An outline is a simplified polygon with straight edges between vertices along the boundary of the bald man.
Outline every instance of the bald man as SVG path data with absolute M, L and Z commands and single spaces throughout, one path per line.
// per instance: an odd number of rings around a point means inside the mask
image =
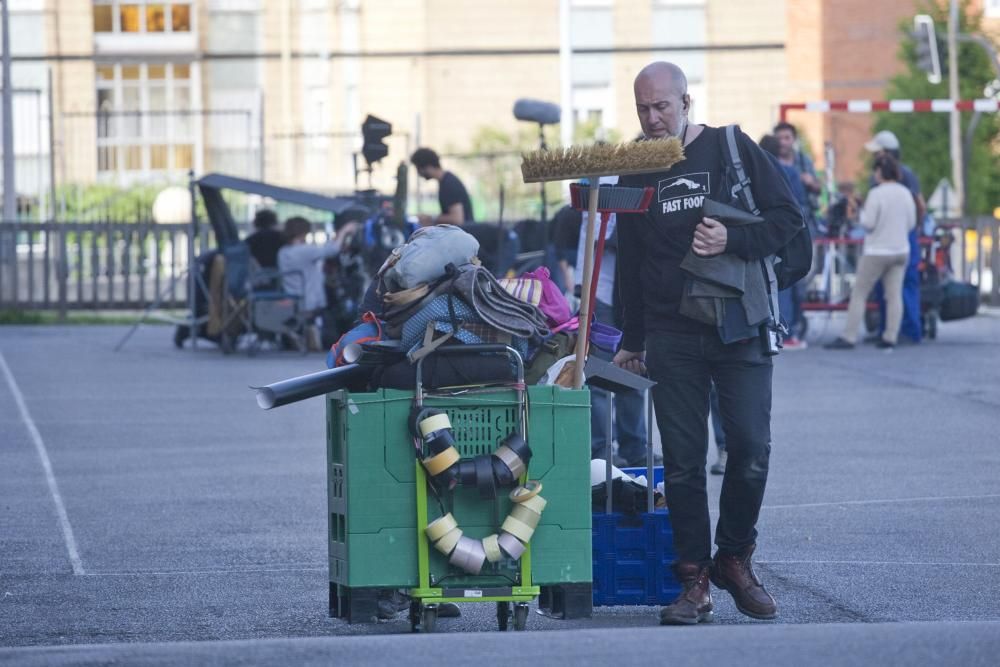
M 684 72 L 674 64 L 656 61 L 643 69 L 633 82 L 636 110 L 645 139 L 678 137 L 684 145 L 685 159 L 665 172 L 621 178 L 622 185 L 655 187 L 657 194 L 646 214 L 618 214 L 619 293 L 625 309 L 623 346 L 614 359 L 617 365 L 638 372 L 646 371 L 657 384 L 652 390 L 664 455 L 666 495 L 677 557 L 673 568 L 684 589 L 677 599 L 660 611 L 662 624 L 693 624 L 713 620 L 710 581 L 731 593 L 740 612 L 757 619 L 775 618 L 777 605 L 755 574 L 751 562 L 757 539 L 756 524 L 765 489 L 769 464 L 772 362 L 756 329 L 747 328 L 748 338 L 723 344 L 718 327 L 683 316 L 679 308 L 687 274 L 679 266 L 688 251 L 705 258 L 727 252 L 750 262 L 771 256 L 803 227 L 800 210 L 772 161 L 743 132 L 736 132 L 738 149 L 764 222 L 729 228 L 702 213 L 705 197 L 740 207 L 730 194 L 735 179 L 725 171 L 725 129 L 691 124 L 688 117 L 691 104 Z M 710 386 L 713 381 L 718 391 L 723 428 L 727 438 L 728 460 L 723 480 L 715 538 L 718 551 L 711 555 L 711 525 L 706 487 L 706 467 Z

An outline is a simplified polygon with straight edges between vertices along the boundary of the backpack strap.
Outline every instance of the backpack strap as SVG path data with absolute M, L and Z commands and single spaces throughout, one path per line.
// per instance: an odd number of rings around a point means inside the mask
M 726 147 L 723 151 L 727 164 L 733 171 L 737 182 L 732 186 L 730 194 L 734 198 L 739 198 L 747 208 L 755 215 L 759 215 L 760 211 L 756 205 L 751 188 L 751 182 L 745 171 L 736 141 L 736 134 L 737 125 L 732 124 L 725 126 Z M 762 266 L 768 286 L 769 303 L 772 319 L 772 327 L 780 328 L 780 313 L 777 280 L 774 265 L 774 256 L 761 259 Z
M 758 216 L 760 212 L 757 207 L 751 189 L 751 183 L 745 171 L 737 146 L 735 133 L 737 125 L 731 124 L 725 127 L 726 142 L 728 151 L 724 151 L 729 166 L 734 170 L 736 181 L 730 193 L 732 197 L 740 197 L 750 212 Z

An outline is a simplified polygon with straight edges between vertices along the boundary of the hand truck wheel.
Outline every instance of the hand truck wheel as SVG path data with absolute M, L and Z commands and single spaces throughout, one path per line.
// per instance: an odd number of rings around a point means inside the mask
M 436 604 L 433 604 L 424 606 L 421 615 L 421 632 L 426 633 L 434 632 L 438 613 L 438 608 Z
M 528 603 L 515 603 L 513 616 L 514 624 L 514 631 L 525 631 L 529 612 L 529 607 Z

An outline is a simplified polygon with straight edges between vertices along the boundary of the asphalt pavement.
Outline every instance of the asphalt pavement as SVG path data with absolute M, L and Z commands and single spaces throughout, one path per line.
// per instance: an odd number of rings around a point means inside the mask
M 350 626 L 327 616 L 325 430 L 321 399 L 264 412 L 257 407 L 250 386 L 321 369 L 323 356 L 274 353 L 224 356 L 209 345 L 176 351 L 167 327 L 145 327 L 118 353 L 111 351 L 126 327 L 0 327 L 0 664 L 224 664 L 269 662 L 379 664 L 398 658 L 412 664 L 438 663 L 444 648 L 449 657 L 473 660 L 484 651 L 533 656 L 542 665 L 658 656 L 677 664 L 709 664 L 728 657 L 772 664 L 995 664 L 1000 642 L 1000 437 L 1000 312 L 986 311 L 975 319 L 941 325 L 938 340 L 886 354 L 864 345 L 852 352 L 824 352 L 817 343 L 833 336 L 840 322 L 813 321 L 812 349 L 782 354 L 776 361 L 771 476 L 761 516 L 757 570 L 779 602 L 779 620 L 765 624 L 740 615 L 725 592 L 716 592 L 716 621 L 712 627 L 659 628 L 654 607 L 597 608 L 589 620 L 557 621 L 533 614 L 517 648 L 498 632 L 490 605 L 464 604 L 461 619 L 441 619 L 433 636 L 410 635 L 406 619 Z

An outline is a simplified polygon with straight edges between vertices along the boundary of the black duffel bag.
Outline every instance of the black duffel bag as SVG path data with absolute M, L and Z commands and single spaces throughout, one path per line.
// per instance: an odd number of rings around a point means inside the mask
M 968 283 L 952 281 L 943 284 L 943 296 L 940 307 L 939 316 L 942 321 L 949 321 L 967 318 L 976 315 L 979 306 L 980 296 L 978 287 Z

